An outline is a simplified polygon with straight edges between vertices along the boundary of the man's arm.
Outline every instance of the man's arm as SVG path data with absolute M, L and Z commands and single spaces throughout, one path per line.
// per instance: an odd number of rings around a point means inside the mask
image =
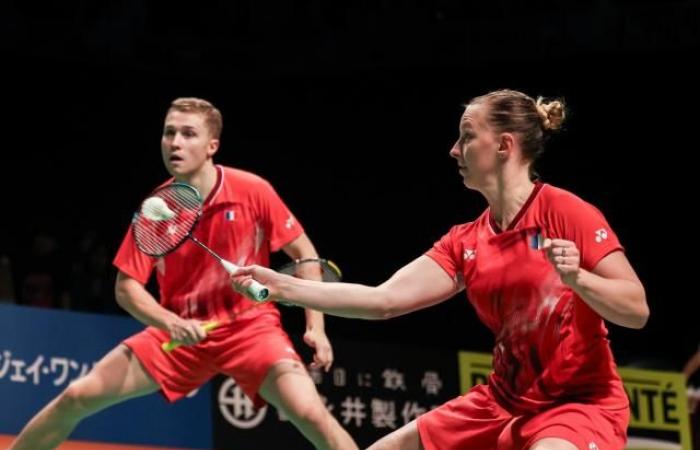
M 142 283 L 124 273 L 119 270 L 115 286 L 115 293 L 118 304 L 136 319 L 146 325 L 155 327 L 169 332 L 172 339 L 179 341 L 186 345 L 193 345 L 206 337 L 206 333 L 202 328 L 200 321 L 184 319 L 160 305 L 156 299 L 146 290 Z
M 304 336 L 305 343 L 315 349 L 314 361 L 311 367 L 322 367 L 327 371 L 330 367 L 333 361 L 333 356 L 332 347 L 325 333 L 325 323 L 323 313 L 307 308 L 305 310 L 306 328 Z M 319 258 L 315 248 L 307 235 L 304 233 L 294 240 L 281 248 L 292 260 Z M 304 279 L 318 281 L 322 280 L 322 274 L 320 265 L 313 263 L 300 264 L 297 271 L 298 276 Z

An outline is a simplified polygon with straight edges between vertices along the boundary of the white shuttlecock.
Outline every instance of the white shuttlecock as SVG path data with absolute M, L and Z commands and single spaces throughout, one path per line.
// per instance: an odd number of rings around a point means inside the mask
M 152 221 L 162 221 L 171 219 L 175 216 L 175 212 L 170 209 L 162 198 L 158 197 L 150 197 L 143 202 L 141 209 L 141 214 Z

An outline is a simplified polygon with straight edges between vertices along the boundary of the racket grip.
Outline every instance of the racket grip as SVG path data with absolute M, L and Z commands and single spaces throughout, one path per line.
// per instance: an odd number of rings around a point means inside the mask
M 268 298 L 269 294 L 269 290 L 262 284 L 254 280 L 253 280 L 251 284 L 247 287 L 247 291 L 252 299 L 258 302 L 263 302 Z
M 168 342 L 166 342 L 161 345 L 162 350 L 167 353 L 172 351 L 181 346 L 183 344 L 180 342 L 175 340 L 171 340 Z M 209 322 L 203 325 L 202 328 L 207 333 L 218 327 L 219 323 L 215 321 Z
M 258 302 L 264 301 L 268 298 L 269 294 L 269 290 L 263 285 L 255 280 L 254 279 L 249 287 L 246 290 L 249 297 L 254 300 Z M 224 259 L 221 259 L 221 264 L 229 274 L 234 275 L 238 270 L 238 266 Z

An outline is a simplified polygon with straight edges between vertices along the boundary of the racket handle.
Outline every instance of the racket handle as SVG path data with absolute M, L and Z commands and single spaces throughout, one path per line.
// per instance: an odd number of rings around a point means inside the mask
M 269 294 L 269 290 L 263 285 L 257 281 L 253 280 L 251 284 L 246 289 L 248 296 L 252 299 L 258 302 L 263 302 L 268 298 Z M 222 258 L 220 261 L 222 265 L 229 274 L 234 275 L 238 270 L 238 266 Z
M 247 291 L 253 300 L 260 302 L 264 301 L 268 298 L 269 294 L 269 290 L 262 284 L 254 280 L 253 280 L 251 284 L 247 287 Z
M 180 341 L 172 340 L 161 345 L 162 350 L 166 352 L 170 352 L 181 346 L 182 344 Z M 215 321 L 206 323 L 202 326 L 203 330 L 208 333 L 219 326 L 219 323 Z

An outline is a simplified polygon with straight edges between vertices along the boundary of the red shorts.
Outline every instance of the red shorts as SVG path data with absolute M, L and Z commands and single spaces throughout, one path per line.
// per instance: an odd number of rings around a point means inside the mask
M 193 346 L 182 346 L 167 354 L 161 348 L 161 344 L 170 340 L 169 333 L 151 326 L 122 342 L 130 348 L 154 380 L 160 385 L 162 392 L 168 401 L 173 402 L 185 396 L 202 385 L 215 375 L 221 373 L 234 378 L 236 382 L 257 407 L 263 406 L 266 402 L 259 396 L 258 391 L 270 368 L 280 360 L 289 359 L 301 361 L 289 338 L 281 326 L 279 312 L 273 309 L 251 317 L 240 318 L 232 323 L 221 326 L 209 332 L 206 339 Z
M 514 416 L 500 406 L 495 400 L 488 386 L 480 385 L 471 389 L 468 393 L 449 402 L 419 417 L 417 423 L 421 441 L 426 450 L 491 449 L 525 450 L 542 438 L 558 438 L 566 440 L 577 446 L 581 450 L 611 450 L 624 449 L 626 442 L 626 431 L 629 419 L 629 409 L 609 410 L 594 405 L 578 403 L 563 404 L 530 416 Z

